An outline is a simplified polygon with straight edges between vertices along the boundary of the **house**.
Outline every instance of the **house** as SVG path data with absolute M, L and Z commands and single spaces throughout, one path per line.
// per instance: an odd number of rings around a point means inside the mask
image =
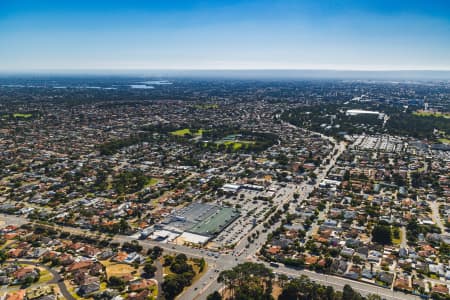
M 355 252 L 355 250 L 351 248 L 344 247 L 341 251 L 340 254 L 341 256 L 349 258 L 352 257 Z
M 8 294 L 5 299 L 8 300 L 21 300 L 25 299 L 26 291 L 24 290 L 19 290 L 19 291 Z
M 87 260 L 85 261 L 75 262 L 68 266 L 66 270 L 69 273 L 74 273 L 81 270 L 86 271 L 93 265 L 93 261 Z
M 375 250 L 371 250 L 368 255 L 368 259 L 370 262 L 374 262 L 378 263 L 380 260 L 382 256 L 382 252 L 381 254 L 380 252 Z
M 30 258 L 35 258 L 35 259 L 39 258 L 47 253 L 49 250 L 45 248 L 43 248 L 37 247 L 39 248 L 34 248 L 28 252 L 27 257 Z
M 150 279 L 150 280 L 143 279 L 140 279 L 130 282 L 129 289 L 130 291 L 135 292 L 142 291 L 140 290 L 146 289 L 157 284 L 155 280 Z
M 353 271 L 349 271 L 345 273 L 344 276 L 348 278 L 350 278 L 356 280 L 359 278 L 359 273 Z
M 99 254 L 98 255 L 98 259 L 103 260 L 109 259 L 110 258 L 114 256 L 114 253 L 112 249 L 107 249 L 105 250 Z
M 429 272 L 443 277 L 444 275 L 445 277 L 445 272 L 443 264 L 429 264 Z
M 42 286 L 29 290 L 27 290 L 26 295 L 26 299 L 29 300 L 56 300 L 56 297 L 54 288 L 50 286 Z
M 84 285 L 80 286 L 80 287 L 77 292 L 78 295 L 82 297 L 84 297 L 88 296 L 92 294 L 100 289 L 100 284 L 97 282 L 93 282 L 95 283 L 91 283 Z
M 130 300 L 144 300 L 148 299 L 150 295 L 150 292 L 147 288 L 139 293 L 130 293 L 127 299 Z
M 66 266 L 70 265 L 74 263 L 74 259 L 72 255 L 65 253 L 64 253 L 59 256 L 59 260 L 61 264 L 61 265 Z
M 384 272 L 380 272 L 377 277 L 378 279 L 379 280 L 389 286 L 392 285 L 393 279 L 394 279 L 394 275 L 390 273 Z
M 330 268 L 331 272 L 340 274 L 344 274 L 347 270 L 348 264 L 347 262 L 343 260 L 335 259 L 331 265 Z
M 307 256 L 305 259 L 305 263 L 308 267 L 308 265 L 312 265 L 316 264 L 319 259 L 319 257 L 317 256 Z
M 446 285 L 442 284 L 437 284 L 432 288 L 431 292 L 433 293 L 437 293 L 440 294 L 447 295 L 449 294 L 449 290 Z
M 38 276 L 38 270 L 32 267 L 22 267 L 13 273 L 13 276 L 16 282 L 22 282 L 26 280 L 26 278 L 28 278 L 30 277 L 34 279 L 35 278 Z
M 281 248 L 280 246 L 271 246 L 267 251 L 269 254 L 274 255 L 278 254 L 280 252 Z
M 409 286 L 409 280 L 406 278 L 402 278 L 400 277 L 396 279 L 394 285 L 394 289 L 400 290 L 403 291 L 412 291 L 412 287 Z
M 19 248 L 15 249 L 11 249 L 8 253 L 8 257 L 13 258 L 19 258 L 23 257 L 26 253 L 26 250 L 24 249 Z
M 141 254 L 134 252 L 129 254 L 128 255 L 123 262 L 126 263 L 131 264 L 135 262 L 140 263 L 141 263 L 145 260 Z
M 365 269 L 361 272 L 361 276 L 367 279 L 373 279 L 373 274 L 370 270 L 366 269 Z

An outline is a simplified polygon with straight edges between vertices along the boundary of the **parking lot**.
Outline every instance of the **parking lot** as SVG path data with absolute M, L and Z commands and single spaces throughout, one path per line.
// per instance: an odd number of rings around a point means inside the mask
M 282 199 L 277 195 L 271 199 L 260 199 L 260 197 L 264 197 L 267 195 L 267 191 L 257 191 L 244 189 L 239 191 L 236 195 L 230 196 L 224 196 L 216 200 L 219 203 L 226 204 L 235 207 L 239 207 L 241 213 L 240 217 L 217 236 L 213 241 L 220 247 L 227 247 L 236 244 L 246 236 L 248 232 L 250 232 L 252 228 L 263 221 L 266 214 L 272 206 L 277 205 Z

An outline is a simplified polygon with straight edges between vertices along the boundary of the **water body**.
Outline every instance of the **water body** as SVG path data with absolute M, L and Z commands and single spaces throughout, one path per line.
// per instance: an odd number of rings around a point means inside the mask
M 173 83 L 166 80 L 159 80 L 155 81 L 147 81 L 141 82 L 142 84 L 149 85 L 170 85 Z
M 143 84 L 134 84 L 129 86 L 133 89 L 154 89 L 154 87 L 149 85 Z

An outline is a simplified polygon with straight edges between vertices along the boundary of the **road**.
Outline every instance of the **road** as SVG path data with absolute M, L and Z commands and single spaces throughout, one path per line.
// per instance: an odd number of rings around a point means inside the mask
M 436 225 L 441 229 L 442 233 L 444 233 L 446 232 L 446 228 L 444 225 L 440 216 L 439 209 L 439 203 L 436 201 L 427 201 L 432 211 L 432 218 Z
M 401 236 L 401 248 L 405 248 L 406 250 L 407 246 L 407 237 L 406 228 L 407 227 L 403 226 L 400 228 Z
M 293 270 L 289 268 L 284 267 L 280 267 L 275 270 L 278 274 L 285 274 L 289 276 L 293 276 L 306 275 L 312 280 L 316 282 L 324 285 L 331 286 L 337 290 L 343 290 L 344 285 L 348 284 L 355 290 L 363 295 L 373 294 L 377 294 L 383 298 L 390 300 L 419 300 L 420 298 L 416 296 L 403 293 L 384 288 L 371 284 L 353 280 L 341 277 L 331 275 L 321 274 L 312 271 L 306 270 Z
M 159 259 L 156 259 L 155 262 L 156 267 L 155 278 L 157 280 L 158 284 L 158 291 L 162 291 L 163 273 L 163 267 Z M 162 294 L 163 293 L 158 293 L 158 298 L 156 299 L 163 299 Z
M 20 264 L 32 265 L 32 266 L 44 268 L 45 269 L 52 274 L 53 278 L 45 284 L 57 284 L 61 292 L 65 299 L 71 300 L 75 300 L 75 299 L 69 292 L 60 274 L 53 269 L 50 268 L 45 265 L 36 263 L 36 262 L 25 260 L 20 260 L 16 261 L 10 261 L 12 262 L 16 262 Z

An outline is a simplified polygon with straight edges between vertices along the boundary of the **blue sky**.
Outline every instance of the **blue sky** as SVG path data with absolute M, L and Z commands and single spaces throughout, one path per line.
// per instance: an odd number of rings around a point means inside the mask
M 426 1 L 330 0 L 285 0 L 211 1 L 94 0 L 60 1 L 40 0 L 0 0 L 0 70 L 7 71 L 47 70 L 144 69 L 331 69 L 374 70 L 421 69 L 450 70 L 450 1 L 430 0 Z

